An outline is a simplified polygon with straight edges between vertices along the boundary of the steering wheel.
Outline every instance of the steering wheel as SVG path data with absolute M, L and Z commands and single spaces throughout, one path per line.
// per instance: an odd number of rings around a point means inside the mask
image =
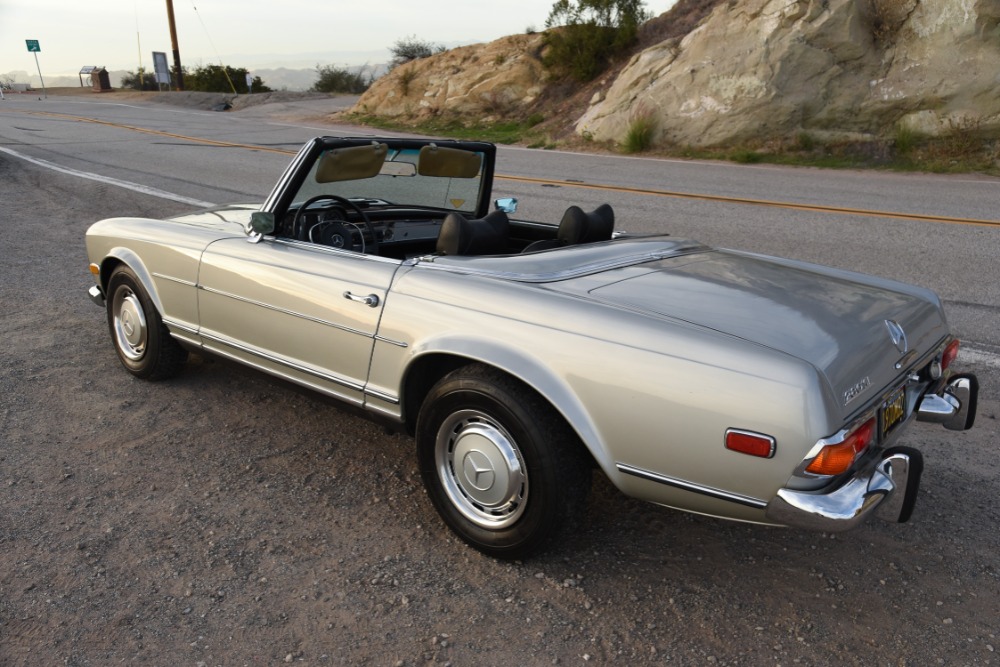
M 307 199 L 298 209 L 292 221 L 292 234 L 299 240 L 307 240 L 307 236 L 304 229 L 299 229 L 300 221 L 305 211 L 313 204 L 319 201 L 326 200 L 332 200 L 343 207 L 348 208 L 356 212 L 364 224 L 366 229 L 371 236 L 372 241 L 370 245 L 372 254 L 378 254 L 378 241 L 374 227 L 365 212 L 355 203 L 346 198 L 336 195 L 322 194 Z

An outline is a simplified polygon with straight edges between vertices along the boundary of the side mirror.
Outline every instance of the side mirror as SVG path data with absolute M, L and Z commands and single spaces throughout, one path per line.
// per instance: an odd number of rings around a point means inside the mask
M 258 242 L 263 235 L 272 233 L 275 228 L 275 217 L 273 213 L 269 212 L 256 211 L 251 214 L 250 222 L 246 225 L 246 232 L 250 237 L 250 242 Z
M 518 201 L 516 198 L 501 198 L 494 201 L 495 208 L 509 214 L 515 213 L 517 209 Z

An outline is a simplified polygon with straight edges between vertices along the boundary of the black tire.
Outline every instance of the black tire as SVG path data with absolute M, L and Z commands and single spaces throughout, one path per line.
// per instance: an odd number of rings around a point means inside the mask
M 449 527 L 467 543 L 486 554 L 500 559 L 519 559 L 534 552 L 582 513 L 591 484 L 590 460 L 576 435 L 546 401 L 524 384 L 492 368 L 475 364 L 452 372 L 433 386 L 422 406 L 417 423 L 418 458 L 425 487 L 435 507 Z
M 133 375 L 139 378 L 154 381 L 166 379 L 175 375 L 180 371 L 187 358 L 187 351 L 171 337 L 160 316 L 137 276 L 128 266 L 121 265 L 113 270 L 108 282 L 106 303 L 109 329 L 115 350 L 124 367 Z

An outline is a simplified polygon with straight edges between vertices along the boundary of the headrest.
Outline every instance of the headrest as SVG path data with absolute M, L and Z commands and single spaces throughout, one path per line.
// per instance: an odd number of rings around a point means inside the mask
M 592 212 L 585 212 L 577 206 L 570 206 L 565 212 L 558 229 L 557 238 L 567 244 L 576 244 L 610 240 L 614 227 L 614 213 L 612 207 L 607 204 L 603 204 Z
M 436 249 L 438 253 L 445 255 L 479 255 L 502 254 L 508 251 L 509 219 L 505 212 L 498 209 L 481 219 L 469 220 L 456 213 L 450 213 L 445 217 L 438 237 Z

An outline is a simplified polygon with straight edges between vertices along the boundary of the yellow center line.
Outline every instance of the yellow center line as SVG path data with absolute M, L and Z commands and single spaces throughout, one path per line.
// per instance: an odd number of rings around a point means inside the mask
M 558 181 L 547 179 L 506 175 L 496 175 L 496 179 L 536 184 L 561 186 L 635 194 L 707 201 L 723 203 L 760 206 L 805 211 L 869 217 L 881 217 L 908 220 L 992 227 L 1000 227 L 1000 221 L 980 219 L 873 210 L 812 204 L 801 204 L 780 201 L 672 191 L 612 185 L 582 183 L 575 181 Z
M 981 219 L 873 210 L 813 204 L 802 204 L 772 200 L 756 199 L 623 186 L 548 179 L 501 174 L 495 174 L 495 179 L 532 184 L 549 185 L 651 196 L 698 200 L 720 203 L 759 206 L 811 212 L 941 223 L 991 227 L 1000 227 L 1000 221 Z M 237 148 L 269 152 L 286 155 L 295 155 L 297 150 L 282 149 L 249 144 L 214 140 L 177 134 L 86 117 L 49 112 L 0 109 L 6 111 L 53 117 L 108 126 L 147 134 L 220 147 Z

